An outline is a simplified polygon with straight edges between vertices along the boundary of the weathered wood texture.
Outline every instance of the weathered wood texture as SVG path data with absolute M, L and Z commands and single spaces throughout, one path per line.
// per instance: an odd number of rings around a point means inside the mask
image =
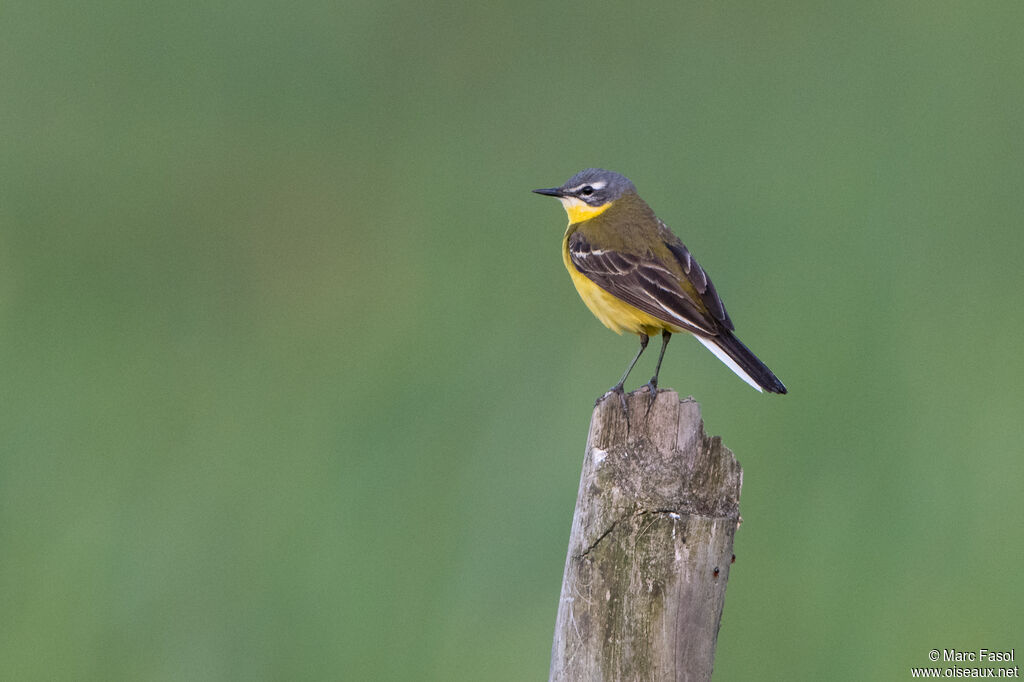
M 719 438 L 705 435 L 698 402 L 688 399 L 681 402 L 676 392 L 660 390 L 648 414 L 649 392 L 641 391 L 628 395 L 628 421 L 616 396 L 600 401 L 592 417 L 567 556 L 552 652 L 550 679 L 559 681 L 622 680 L 710 680 L 733 550 L 733 537 L 738 526 L 742 468 Z

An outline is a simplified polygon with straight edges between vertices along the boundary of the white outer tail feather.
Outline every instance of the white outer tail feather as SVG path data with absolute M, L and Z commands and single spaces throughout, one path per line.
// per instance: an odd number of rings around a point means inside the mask
M 716 344 L 713 339 L 707 338 L 694 334 L 695 338 L 707 348 L 736 374 L 748 384 L 759 392 L 763 392 L 762 387 L 748 374 L 722 349 Z

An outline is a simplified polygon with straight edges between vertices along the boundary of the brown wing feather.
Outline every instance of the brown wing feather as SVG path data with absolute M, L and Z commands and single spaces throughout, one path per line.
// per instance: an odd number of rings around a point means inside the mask
M 706 335 L 717 335 L 721 321 L 714 313 L 705 311 L 702 302 L 697 302 L 684 290 L 675 273 L 651 257 L 644 258 L 631 254 L 593 247 L 578 230 L 570 236 L 568 246 L 571 262 L 582 274 L 606 291 L 629 304 L 667 323 Z M 698 265 L 690 271 L 699 272 L 704 281 L 703 292 L 688 272 L 688 277 L 703 299 L 710 283 Z M 714 300 L 719 300 L 711 287 Z
M 662 237 L 670 251 L 675 255 L 688 279 L 700 295 L 702 303 L 718 322 L 727 330 L 734 331 L 734 326 L 712 282 L 703 269 L 692 256 L 687 248 L 669 229 L 663 222 L 659 220 L 659 226 Z

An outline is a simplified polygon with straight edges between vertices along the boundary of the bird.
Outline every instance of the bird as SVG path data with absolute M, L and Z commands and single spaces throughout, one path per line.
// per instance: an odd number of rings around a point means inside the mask
M 625 411 L 624 383 L 647 346 L 650 337 L 660 332 L 663 340 L 653 377 L 647 384 L 652 404 L 657 392 L 660 369 L 671 334 L 690 333 L 744 381 L 760 392 L 786 394 L 786 387 L 767 366 L 734 335 L 734 326 L 712 281 L 687 248 L 639 195 L 632 181 L 617 172 L 590 167 L 577 173 L 561 186 L 532 190 L 539 194 L 559 198 L 570 220 L 562 241 L 563 262 L 583 302 L 604 326 L 618 333 L 629 332 L 639 336 L 640 347 L 617 384 L 601 397 L 617 394 Z

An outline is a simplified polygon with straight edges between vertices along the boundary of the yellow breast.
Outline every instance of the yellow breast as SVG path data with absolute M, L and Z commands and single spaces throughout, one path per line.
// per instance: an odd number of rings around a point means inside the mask
M 568 248 L 568 238 L 573 225 L 571 222 L 563 239 L 563 262 L 581 298 L 588 308 L 605 326 L 619 334 L 625 331 L 637 334 L 655 335 L 665 328 L 674 333 L 682 330 L 652 316 L 617 298 L 600 287 L 576 269 L 571 260 Z

